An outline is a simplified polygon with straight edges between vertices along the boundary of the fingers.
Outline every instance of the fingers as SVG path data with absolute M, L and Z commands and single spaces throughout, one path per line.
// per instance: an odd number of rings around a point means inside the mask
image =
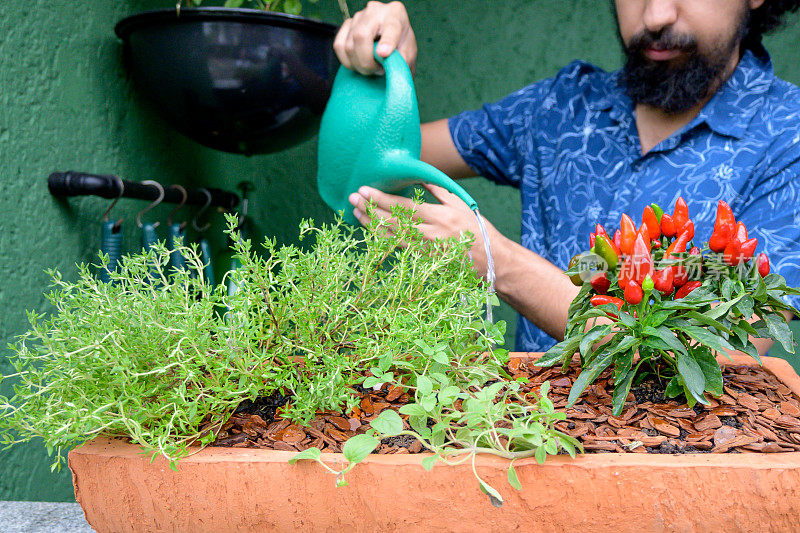
M 461 202 L 461 200 L 454 194 L 447 190 L 442 187 L 435 185 L 426 183 L 422 185 L 440 202 L 445 205 L 449 205 L 455 202 Z
M 334 41 L 334 49 L 342 65 L 350 69 L 366 75 L 381 73 L 382 69 L 373 56 L 374 41 L 378 40 L 377 53 L 382 57 L 388 57 L 395 49 L 399 50 L 413 71 L 417 54 L 417 44 L 405 8 L 401 2 L 382 3 L 373 1 L 368 3 L 365 9 L 358 12 L 342 25 Z

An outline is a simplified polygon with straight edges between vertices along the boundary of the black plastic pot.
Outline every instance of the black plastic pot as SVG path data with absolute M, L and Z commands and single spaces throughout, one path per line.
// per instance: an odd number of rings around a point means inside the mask
M 339 63 L 332 48 L 337 26 L 295 16 L 247 9 L 217 8 L 181 9 L 180 14 L 173 9 L 146 12 L 123 19 L 115 27 L 116 34 L 124 41 L 126 58 L 134 83 L 172 126 L 185 135 L 205 146 L 228 152 L 250 154 L 275 152 L 303 141 L 315 133 L 326 104 Z

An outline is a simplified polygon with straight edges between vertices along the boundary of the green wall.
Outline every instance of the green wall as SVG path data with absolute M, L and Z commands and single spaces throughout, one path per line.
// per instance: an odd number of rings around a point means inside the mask
M 109 202 L 93 198 L 53 199 L 46 189 L 46 178 L 52 171 L 69 169 L 116 174 L 131 180 L 157 179 L 165 184 L 176 183 L 232 189 L 245 178 L 255 184 L 250 213 L 258 233 L 274 236 L 281 242 L 293 242 L 300 218 L 331 219 L 330 213 L 317 196 L 314 182 L 315 146 L 312 141 L 278 154 L 251 158 L 214 152 L 187 140 L 165 126 L 132 90 L 121 62 L 121 48 L 111 29 L 120 18 L 148 8 L 171 7 L 173 0 L 139 0 L 76 2 L 72 0 L 1 0 L 0 5 L 0 214 L 0 307 L 5 311 L 0 324 L 0 347 L 28 329 L 24 310 L 47 311 L 42 293 L 47 284 L 45 268 L 58 268 L 67 278 L 75 275 L 75 261 L 92 261 L 99 242 L 100 217 Z M 418 0 L 407 2 L 420 47 L 417 78 L 422 120 L 435 120 L 498 98 L 530 82 L 555 74 L 559 68 L 577 57 L 611 68 L 617 67 L 619 56 L 613 21 L 606 3 L 595 0 L 508 0 L 503 2 Z M 50 474 L 50 461 L 39 442 L 0 452 L 0 500 L 73 500 L 69 471 Z M 509 236 L 519 238 L 519 202 L 517 192 L 475 179 L 466 182 L 487 217 Z M 796 48 L 800 33 L 796 26 L 769 40 L 778 75 L 795 83 L 800 82 Z M 144 202 L 125 200 L 116 205 L 112 217 L 125 217 L 125 239 L 131 246 L 139 240 L 131 221 Z M 339 22 L 332 0 L 319 14 L 324 20 Z M 505 307 L 499 314 L 510 323 L 508 339 L 513 339 L 514 313 Z M 0 352 L 0 373 L 11 373 L 4 348 Z M 158 208 L 153 218 L 165 218 L 170 209 Z M 214 230 L 218 236 L 222 220 L 216 217 Z M 366 2 L 349 1 L 354 11 Z M 3 394 L 11 392 L 7 383 L 0 385 Z

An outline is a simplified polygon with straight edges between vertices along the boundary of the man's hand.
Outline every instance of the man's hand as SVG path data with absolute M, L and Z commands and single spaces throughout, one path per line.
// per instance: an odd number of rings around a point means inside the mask
M 567 310 L 578 291 L 562 270 L 540 256 L 505 237 L 487 222 L 487 230 L 496 267 L 496 288 L 498 296 L 548 334 L 559 340 L 563 339 L 567 318 Z M 442 204 L 423 204 L 415 206 L 409 199 L 387 194 L 368 187 L 362 187 L 348 199 L 355 206 L 354 215 L 363 224 L 369 223 L 369 218 L 365 215 L 367 202 L 371 200 L 375 203 L 375 215 L 391 221 L 390 207 L 396 203 L 416 209 L 416 217 L 421 219 L 420 229 L 427 238 L 457 237 L 462 231 L 470 231 L 477 237 L 471 251 L 474 267 L 481 275 L 486 276 L 486 256 L 482 238 L 475 216 L 461 200 L 440 187 L 425 185 Z
M 404 5 L 398 1 L 386 4 L 372 0 L 366 7 L 344 22 L 336 36 L 333 47 L 341 63 L 347 68 L 366 75 L 382 73 L 382 69 L 372 56 L 376 40 L 378 41 L 377 54 L 386 59 L 396 48 L 414 73 L 417 55 L 417 43 Z
M 414 218 L 420 220 L 418 228 L 427 239 L 444 239 L 452 237 L 458 237 L 469 230 L 476 238 L 470 252 L 475 270 L 485 278 L 487 274 L 487 257 L 483 239 L 475 214 L 458 197 L 441 187 L 425 183 L 425 187 L 441 204 L 424 203 L 415 205 L 410 199 L 385 193 L 370 187 L 362 187 L 348 198 L 354 209 L 353 214 L 364 226 L 370 221 L 366 213 L 367 202 L 374 201 L 375 216 L 391 220 L 390 206 L 398 204 L 415 209 L 416 213 Z M 492 246 L 506 238 L 485 220 L 487 232 Z

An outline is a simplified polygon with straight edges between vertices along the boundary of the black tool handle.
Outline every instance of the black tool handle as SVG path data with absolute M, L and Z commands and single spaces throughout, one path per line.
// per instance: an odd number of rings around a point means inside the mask
M 63 197 L 89 195 L 110 199 L 121 197 L 153 201 L 159 197 L 160 193 L 155 186 L 133 181 L 122 180 L 112 175 L 100 175 L 71 171 L 64 172 L 53 172 L 48 179 L 48 187 L 51 195 Z M 213 188 L 205 188 L 211 195 L 210 206 L 221 207 L 227 210 L 232 210 L 238 205 L 240 200 L 238 195 L 224 190 Z M 206 205 L 209 197 L 200 189 L 187 189 L 186 205 Z M 163 202 L 177 204 L 183 200 L 183 195 L 178 189 L 166 186 L 164 190 Z M 119 191 L 121 183 L 123 190 Z

